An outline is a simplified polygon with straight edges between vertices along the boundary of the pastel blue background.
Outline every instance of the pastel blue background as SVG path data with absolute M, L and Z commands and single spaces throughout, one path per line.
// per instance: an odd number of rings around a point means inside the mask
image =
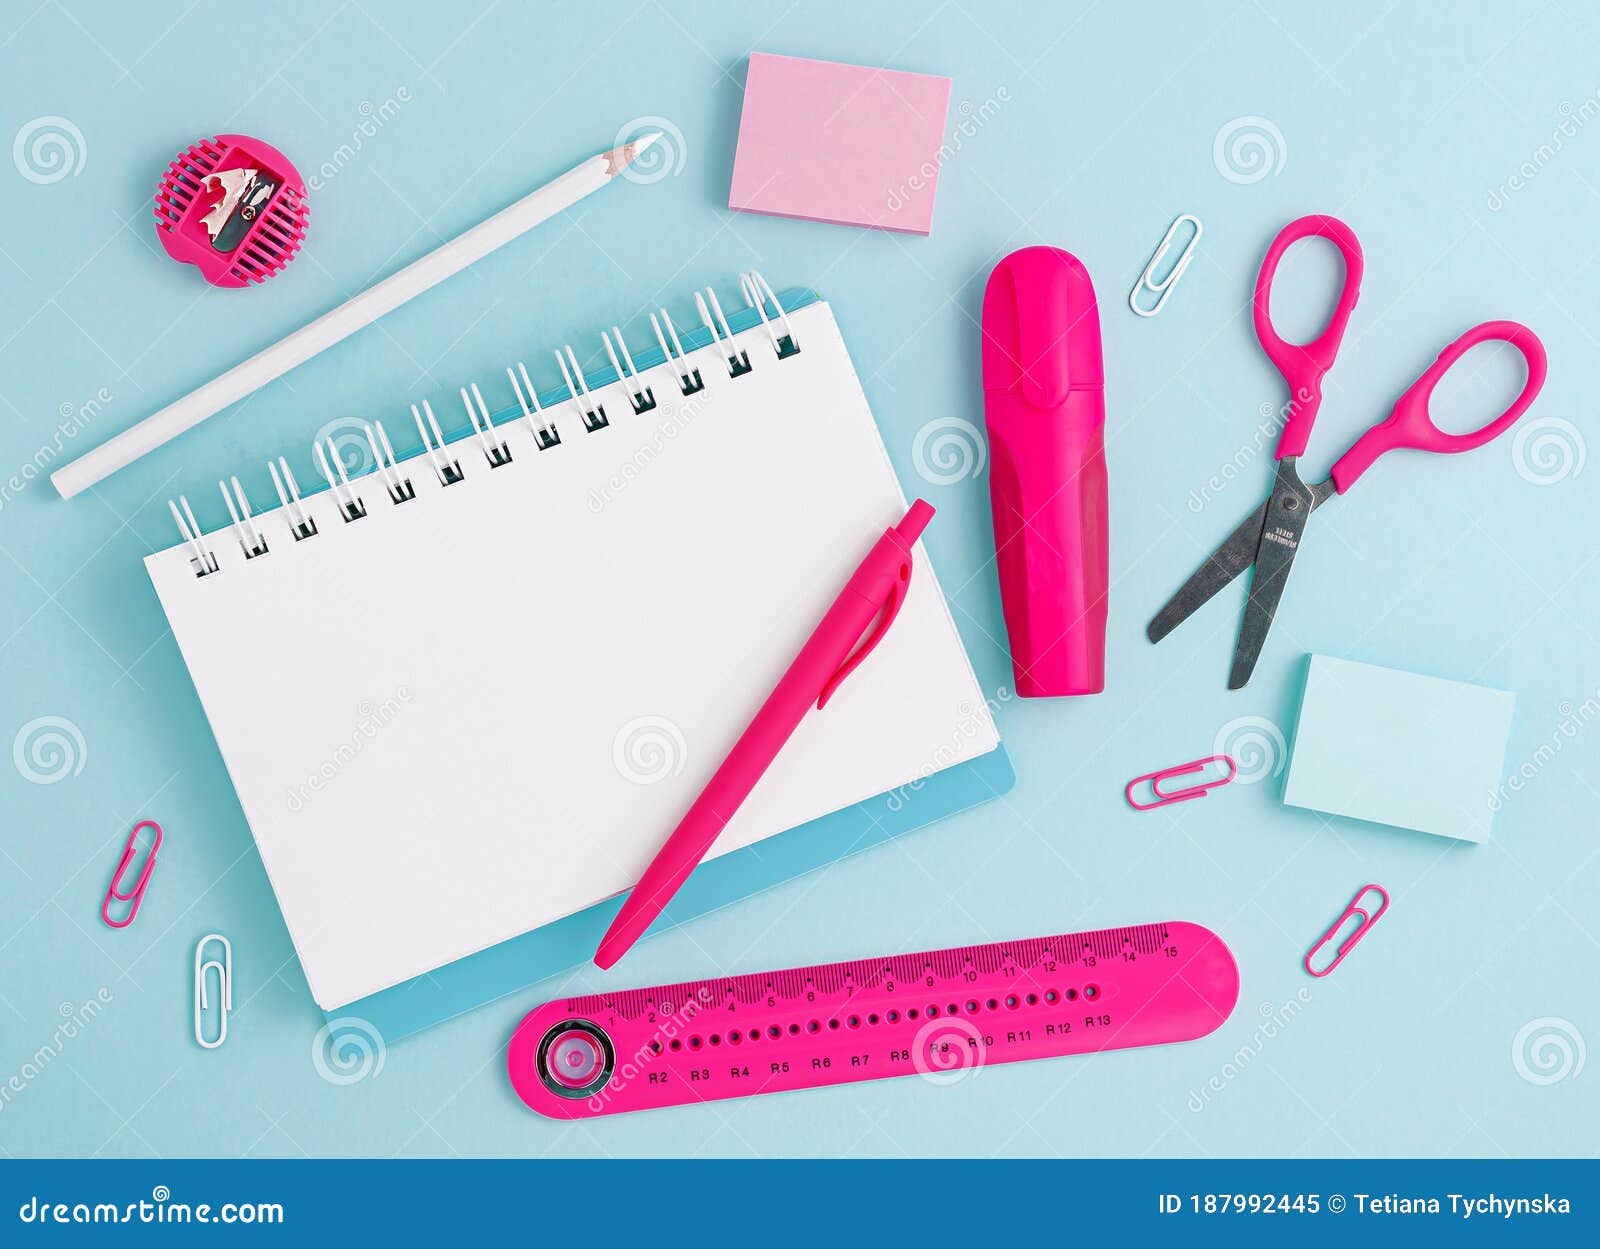
M 80 446 L 118 430 L 654 115 L 681 135 L 681 174 L 606 192 L 71 504 L 35 480 L 0 508 L 0 746 L 36 717 L 65 717 L 82 733 L 81 768 L 45 785 L 0 765 L 0 1085 L 19 1077 L 0 1110 L 0 1148 L 13 1155 L 776 1154 L 1592 1154 L 1600 1095 L 1579 1048 L 1600 1035 L 1596 976 L 1597 613 L 1595 469 L 1582 470 L 1593 373 L 1600 19 L 1581 6 L 1173 6 L 1168 20 L 1142 6 L 758 5 L 281 4 L 219 32 L 214 10 L 47 2 L 14 6 L 0 41 L 0 140 L 44 114 L 68 117 L 88 147 L 78 175 L 40 186 L 0 160 L 0 467 L 9 476 L 53 438 L 60 409 L 111 392 Z M 224 518 L 214 481 L 236 470 L 261 500 L 264 458 L 282 448 L 309 481 L 309 439 L 331 420 L 384 414 L 481 378 L 501 403 L 502 364 L 570 340 L 594 357 L 599 329 L 714 282 L 755 264 L 777 285 L 814 284 L 833 302 L 902 480 L 941 508 L 927 542 L 985 688 L 1009 688 L 983 474 L 946 481 L 917 435 L 936 420 L 982 421 L 976 321 L 986 272 L 1005 251 L 1037 242 L 1070 247 L 1097 278 L 1105 329 L 1113 568 L 1107 694 L 999 708 L 1020 781 L 1012 796 L 649 942 L 610 977 L 583 970 L 396 1046 L 357 1084 L 330 1084 L 312 1062 L 317 1014 L 140 557 L 175 540 L 165 500 L 183 489 L 211 527 Z M 1240 1008 L 1221 1033 L 1186 1047 L 990 1069 L 947 1089 L 907 1080 L 561 1127 L 523 1111 L 502 1075 L 502 1044 L 526 1008 L 559 993 L 1165 918 L 1198 920 L 1225 934 L 1244 971 Z M 1306 211 L 1336 212 L 1361 235 L 1368 274 L 1304 469 L 1318 475 L 1449 340 L 1480 319 L 1529 322 L 1551 352 L 1540 448 L 1503 440 L 1461 459 L 1391 458 L 1317 517 L 1262 664 L 1245 692 L 1223 689 L 1240 594 L 1233 590 L 1156 649 L 1142 638 L 1146 617 L 1264 491 L 1270 472 L 1255 429 L 1285 395 L 1249 327 L 1248 296 L 1267 241 Z M 1482 848 L 1284 808 L 1276 774 L 1309 649 L 1516 691 L 1509 765 L 1523 775 Z M 973 120 L 944 169 L 927 240 L 726 212 L 745 58 L 752 48 L 952 74 L 953 117 Z M 412 98 L 317 192 L 303 254 L 263 289 L 215 292 L 158 251 L 148 201 L 170 154 L 203 133 L 259 133 L 315 171 L 400 87 Z M 1243 731 L 1265 744 L 1246 783 L 1146 815 L 1123 806 L 1129 776 L 1202 755 Z M 234 939 L 238 1006 L 225 1048 L 206 1054 L 189 1040 L 191 952 L 212 929 Z M 107 931 L 95 913 L 126 829 L 148 815 L 169 833 L 144 914 L 128 931 Z M 1206 222 L 1200 254 L 1159 319 L 1134 319 L 1124 298 L 1171 218 L 1189 210 Z M 1369 878 L 1396 899 L 1380 927 L 1330 980 L 1308 981 L 1299 956 Z M 1273 174 L 1239 183 L 1212 156 L 1219 130 L 1255 115 L 1282 133 Z M 1337 270 L 1298 256 L 1283 268 L 1282 321 L 1310 328 Z M 1439 398 L 1460 415 L 1512 393 L 1515 371 L 1476 355 Z M 112 1000 L 34 1079 L 19 1076 L 70 1008 L 105 988 Z M 796 429 L 774 438 L 774 454 L 829 457 Z M 527 622 L 493 622 L 510 663 Z M 1288 1002 L 1299 1007 L 1271 1039 L 1257 1025 Z

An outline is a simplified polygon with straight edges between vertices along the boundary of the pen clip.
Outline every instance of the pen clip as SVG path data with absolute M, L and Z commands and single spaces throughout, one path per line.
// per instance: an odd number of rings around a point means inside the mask
M 823 708 L 844 681 L 879 643 L 887 632 L 903 605 L 906 588 L 911 572 L 911 559 L 909 553 L 896 571 L 896 578 L 875 625 L 864 637 L 823 687 L 816 705 L 819 710 Z

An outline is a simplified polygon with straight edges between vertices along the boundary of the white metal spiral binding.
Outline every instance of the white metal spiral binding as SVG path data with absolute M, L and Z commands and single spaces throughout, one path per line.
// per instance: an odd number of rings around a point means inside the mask
M 232 525 L 247 559 L 266 553 L 267 545 L 253 519 L 248 502 L 238 477 L 233 475 L 230 479 L 232 490 L 231 495 L 228 481 L 218 483 L 230 514 Z
M 570 346 L 565 346 L 564 351 L 557 351 L 555 355 L 574 406 L 588 432 L 596 432 L 609 424 L 603 405 L 590 402 L 591 396 L 585 377 Z M 569 372 L 568 361 L 572 367 Z
M 460 394 L 471 424 L 490 466 L 497 468 L 513 461 L 509 448 L 494 430 L 488 409 L 475 382 L 470 384 L 470 396 L 466 387 L 460 388 Z
M 656 407 L 656 401 L 651 388 L 643 383 L 621 331 L 614 324 L 610 331 L 602 331 L 602 341 L 618 380 L 627 392 L 632 406 L 636 414 L 642 414 Z M 613 347 L 612 335 L 614 334 L 617 346 Z M 618 358 L 619 349 L 621 354 L 621 363 Z
M 442 432 L 428 400 L 424 399 L 421 413 L 415 403 L 410 406 L 425 451 L 429 458 L 442 485 L 449 486 L 462 480 L 464 476 L 458 461 L 448 454 Z
M 752 367 L 747 353 L 743 352 L 734 342 L 733 333 L 714 291 L 708 285 L 704 292 L 704 298 L 698 291 L 694 296 L 697 312 L 712 336 L 712 343 L 723 353 L 730 377 L 738 377 L 750 372 Z
M 268 461 L 269 472 L 281 504 L 290 519 L 292 532 L 298 541 L 315 535 L 318 531 L 314 520 L 309 515 L 304 506 L 299 488 L 286 458 L 279 456 L 276 462 Z
M 663 307 L 659 312 L 660 321 L 655 313 L 650 313 L 650 321 L 668 365 L 672 366 L 678 376 L 680 388 L 686 397 L 704 389 L 704 384 L 699 371 L 688 365 L 685 353 L 669 314 Z M 668 336 L 676 353 L 668 347 Z M 665 326 L 666 336 L 663 335 L 663 322 Z
M 636 415 L 658 407 L 656 394 L 635 362 L 620 328 L 614 325 L 600 337 L 615 376 L 594 393 L 571 345 L 555 352 L 568 397 L 588 433 L 604 430 L 609 423 L 601 395 L 613 383 L 621 388 Z M 741 295 L 756 314 L 778 360 L 800 352 L 799 339 L 776 293 L 759 272 L 752 270 L 739 275 Z M 740 346 L 715 291 L 708 286 L 694 295 L 696 311 L 711 337 L 709 343 L 735 379 L 755 368 L 748 351 Z M 368 510 L 331 436 L 313 442 L 314 457 L 344 521 L 366 518 Z M 466 476 L 427 399 L 410 406 L 424 454 L 443 487 L 461 482 Z M 380 419 L 362 425 L 374 463 L 368 474 L 377 476 L 396 505 L 416 498 L 416 492 Z M 705 390 L 705 380 L 690 358 L 667 309 L 660 308 L 648 316 L 666 368 L 670 369 L 685 397 Z M 543 406 L 525 364 L 505 369 L 522 416 L 540 451 L 560 445 L 560 431 Z M 296 542 L 320 533 L 286 458 L 280 456 L 266 465 L 283 513 Z M 512 462 L 511 449 L 495 425 L 479 386 L 474 382 L 458 389 L 473 433 L 493 469 Z M 220 484 L 233 529 L 247 560 L 266 553 L 270 547 L 237 475 Z M 218 558 L 206 547 L 203 533 L 185 495 L 168 504 L 197 577 L 218 572 Z
M 331 437 L 326 437 L 323 442 L 314 443 L 314 451 L 319 468 L 330 487 L 346 521 L 359 520 L 367 515 L 365 505 L 353 490 L 343 462 Z
M 415 491 L 407 477 L 400 471 L 398 461 L 382 422 L 378 420 L 365 425 L 366 438 L 373 455 L 377 470 L 383 478 L 391 499 L 398 504 L 415 498 Z
M 769 284 L 759 271 L 752 270 L 740 275 L 741 290 L 748 306 L 755 309 L 779 358 L 783 359 L 799 352 L 799 343 L 786 312 Z M 769 320 L 764 306 L 769 299 L 776 313 L 773 320 Z M 779 336 L 772 326 L 774 319 L 783 326 L 783 335 Z
M 509 366 L 506 370 L 525 420 L 540 449 L 545 450 L 560 443 L 559 433 L 554 425 L 545 418 L 537 393 L 524 364 L 519 362 L 515 373 Z M 519 383 L 518 372 L 522 378 Z
M 190 547 L 191 563 L 195 568 L 197 576 L 205 576 L 218 570 L 217 560 L 205 549 L 200 536 L 201 531 L 185 496 L 180 495 L 176 504 L 169 500 L 169 507 L 185 542 Z

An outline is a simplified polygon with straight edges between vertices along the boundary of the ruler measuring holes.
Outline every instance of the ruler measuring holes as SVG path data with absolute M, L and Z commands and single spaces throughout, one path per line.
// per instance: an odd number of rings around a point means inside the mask
M 978 1066 L 1196 1039 L 1221 1026 L 1237 1000 L 1239 975 L 1222 939 L 1199 925 L 1177 922 L 1094 931 L 705 980 L 552 1001 L 532 1011 L 517 1028 L 508 1049 L 508 1069 L 515 1091 L 533 1109 L 552 1118 L 572 1119 L 915 1074 L 940 1084 Z

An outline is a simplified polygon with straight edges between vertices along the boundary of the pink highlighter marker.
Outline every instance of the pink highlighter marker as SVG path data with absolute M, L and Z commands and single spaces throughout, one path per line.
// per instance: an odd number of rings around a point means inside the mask
M 610 968 L 640 938 L 692 873 L 814 704 L 820 710 L 888 632 L 905 600 L 912 571 L 912 549 L 933 516 L 935 508 L 918 498 L 895 527 L 885 530 L 862 560 L 734 747 L 633 888 L 599 945 L 593 960 L 600 968 Z
M 1064 250 L 1039 245 L 1014 252 L 995 266 L 984 297 L 982 362 L 986 420 L 991 452 L 991 495 L 1002 604 L 1011 648 L 1017 694 L 1026 698 L 1092 694 L 1103 691 L 1108 579 L 1107 475 L 1104 454 L 1104 376 L 1097 306 L 1091 279 L 1081 262 Z

